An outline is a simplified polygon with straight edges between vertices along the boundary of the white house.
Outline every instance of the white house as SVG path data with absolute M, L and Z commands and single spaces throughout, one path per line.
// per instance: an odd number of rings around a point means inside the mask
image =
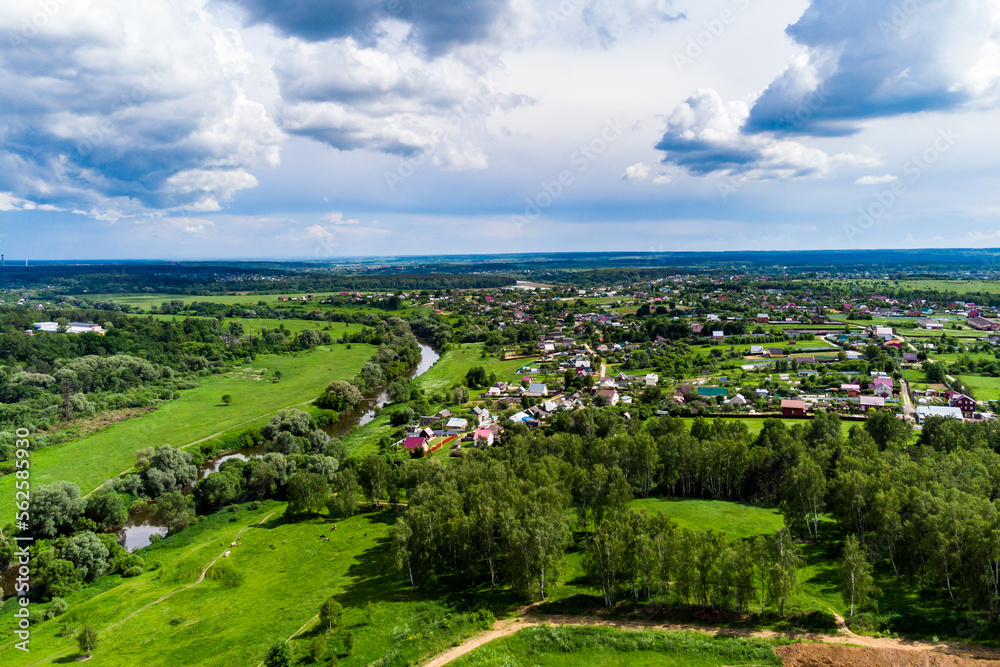
M 657 385 L 659 381 L 659 375 L 651 373 L 645 376 L 644 381 L 646 387 L 652 387 Z

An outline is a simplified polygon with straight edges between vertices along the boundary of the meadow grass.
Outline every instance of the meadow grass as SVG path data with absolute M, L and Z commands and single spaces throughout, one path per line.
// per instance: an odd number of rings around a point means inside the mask
M 1000 399 L 1000 378 L 982 376 L 964 375 L 960 375 L 956 377 L 970 388 L 978 400 L 995 400 Z
M 473 367 L 482 366 L 488 375 L 495 373 L 500 381 L 520 381 L 521 376 L 516 373 L 519 368 L 536 363 L 531 359 L 521 359 L 501 361 L 494 356 L 482 357 L 484 343 L 472 343 L 447 350 L 429 370 L 414 381 L 417 386 L 430 393 L 442 389 L 449 389 L 455 384 L 464 380 L 467 372 Z
M 167 444 L 179 447 L 256 419 L 263 419 L 280 409 L 304 403 L 316 398 L 330 381 L 351 378 L 375 352 L 373 346 L 356 344 L 349 350 L 341 344 L 292 355 L 264 355 L 251 363 L 240 363 L 238 371 L 202 378 L 198 387 L 180 392 L 180 398 L 162 403 L 155 411 L 113 425 L 88 437 L 33 451 L 31 459 L 31 480 L 34 487 L 60 480 L 75 482 L 85 494 L 130 467 L 135 462 L 135 450 L 149 446 L 156 447 Z M 0 478 L 0 512 L 13 517 L 13 474 Z M 232 396 L 232 405 L 223 406 L 220 399 L 225 393 Z M 280 370 L 283 376 L 278 383 L 270 380 L 275 370 Z
M 680 527 L 698 531 L 707 531 L 724 532 L 731 539 L 751 538 L 760 535 L 771 535 L 784 526 L 783 518 L 776 508 L 714 500 L 645 498 L 633 500 L 631 506 L 637 509 L 645 509 L 653 513 L 668 514 Z
M 725 665 L 782 665 L 773 650 L 774 644 L 764 640 L 717 637 L 691 632 L 668 632 L 580 626 L 548 627 L 543 626 L 525 629 L 511 636 L 496 640 L 478 648 L 452 663 L 456 667 L 505 667 L 509 665 L 536 665 L 540 667 L 623 667 L 627 666 L 714 667 Z
M 300 655 L 320 630 L 312 620 L 323 600 L 334 595 L 346 610 L 341 627 L 328 634 L 328 657 L 338 653 L 341 666 L 365 665 L 385 656 L 395 656 L 385 664 L 408 664 L 425 654 L 437 652 L 476 629 L 461 598 L 415 592 L 392 564 L 386 533 L 397 517 L 392 510 L 358 515 L 350 519 L 332 521 L 327 517 L 285 518 L 285 504 L 267 500 L 258 510 L 222 511 L 141 551 L 148 565 L 158 560 L 162 567 L 128 580 L 111 574 L 68 597 L 69 613 L 33 626 L 31 655 L 26 659 L 7 641 L 0 649 L 0 663 L 32 665 L 72 661 L 78 653 L 72 635 L 59 636 L 63 626 L 74 628 L 89 622 L 98 630 L 100 643 L 91 664 L 120 666 L 257 665 L 270 645 L 304 628 L 302 635 L 291 644 Z M 10 636 L 14 604 L 0 613 L 0 625 Z M 344 651 L 343 634 L 353 632 L 356 642 L 350 657 Z M 201 583 L 196 583 L 203 569 L 228 548 L 232 555 L 216 560 Z M 374 604 L 371 621 L 364 609 L 370 600 Z M 306 663 L 299 654 L 295 664 Z M 229 547 L 239 537 L 241 545 Z

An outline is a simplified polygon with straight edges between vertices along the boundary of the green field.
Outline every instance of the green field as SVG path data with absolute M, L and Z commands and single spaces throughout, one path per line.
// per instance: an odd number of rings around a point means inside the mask
M 296 319 L 240 318 L 223 318 L 220 325 L 225 329 L 230 321 L 238 321 L 243 325 L 245 335 L 259 335 L 265 326 L 270 330 L 276 330 L 283 327 L 294 335 L 308 329 L 316 331 L 328 331 L 332 336 L 339 337 L 346 333 L 358 333 L 365 329 L 364 325 L 359 324 Z M 172 315 L 153 314 L 137 316 L 139 317 L 152 317 L 159 320 L 181 322 L 188 318 L 195 319 L 215 319 L 207 317 Z
M 520 382 L 521 376 L 515 372 L 520 368 L 533 363 L 533 359 L 522 359 L 501 361 L 494 356 L 482 358 L 483 343 L 472 344 L 464 344 L 457 348 L 448 350 L 427 372 L 415 380 L 416 385 L 428 392 L 433 392 L 443 388 L 448 390 L 455 384 L 462 381 L 469 369 L 479 365 L 485 369 L 487 376 L 496 373 L 498 380 Z
M 61 480 L 76 482 L 85 494 L 134 464 L 136 449 L 167 444 L 181 446 L 291 406 L 306 403 L 317 397 L 330 380 L 352 378 L 375 352 L 370 345 L 353 345 L 350 351 L 342 345 L 318 348 L 312 352 L 281 356 L 262 356 L 250 365 L 241 365 L 239 371 L 203 378 L 198 387 L 181 392 L 179 399 L 162 403 L 158 409 L 148 414 L 118 423 L 87 437 L 35 451 L 31 459 L 31 480 L 35 486 Z M 13 516 L 13 474 L 0 479 L 0 511 L 6 516 Z M 234 397 L 231 406 L 222 406 L 220 400 L 224 393 Z M 284 375 L 277 384 L 268 380 L 276 369 Z
M 604 627 L 543 627 L 525 629 L 509 637 L 496 640 L 478 648 L 452 663 L 456 667 L 503 667 L 521 665 L 544 667 L 714 667 L 726 665 L 782 665 L 773 650 L 774 644 L 763 640 L 717 637 L 696 633 L 626 630 Z
M 956 377 L 970 388 L 974 394 L 977 400 L 989 400 L 991 401 L 1000 399 L 1000 378 L 980 376 L 960 375 Z
M 475 629 L 448 598 L 412 592 L 403 576 L 392 566 L 386 536 L 396 516 L 389 510 L 337 521 L 337 531 L 326 517 L 288 522 L 283 516 L 284 504 L 269 500 L 257 511 L 218 512 L 198 524 L 141 551 L 148 564 L 159 560 L 161 568 L 128 580 L 111 574 L 68 597 L 68 614 L 33 626 L 30 655 L 22 655 L 9 640 L 0 649 L 0 664 L 36 665 L 72 662 L 78 653 L 72 636 L 59 636 L 62 626 L 73 628 L 89 622 L 99 631 L 99 645 L 90 664 L 120 667 L 252 666 L 258 664 L 273 641 L 287 639 L 302 628 L 304 632 L 291 642 L 295 653 L 301 656 L 317 632 L 313 618 L 323 600 L 334 594 L 346 610 L 341 628 L 329 633 L 325 666 L 337 652 L 341 666 L 365 665 L 392 653 L 404 664 L 439 651 Z M 8 604 L 0 616 L 0 626 L 9 638 L 15 605 Z M 343 647 L 343 634 L 349 630 L 356 639 L 353 652 L 348 658 Z M 232 556 L 216 561 L 203 581 L 196 583 L 203 569 L 228 548 Z M 367 619 L 365 605 L 373 601 L 372 620 Z M 242 545 L 229 547 L 239 536 Z
M 693 499 L 670 499 L 646 498 L 632 501 L 631 506 L 638 509 L 645 509 L 653 513 L 661 513 L 669 515 L 680 527 L 698 531 L 707 531 L 724 532 L 730 539 L 738 539 L 754 537 L 758 535 L 771 535 L 784 526 L 783 518 L 776 508 L 765 507 L 720 501 Z
M 262 301 L 268 304 L 277 304 L 280 296 L 297 297 L 306 296 L 306 294 L 291 293 L 285 294 L 243 294 L 221 295 L 184 295 L 155 293 L 153 294 L 89 294 L 84 297 L 89 301 L 113 301 L 119 304 L 148 309 L 153 306 L 159 307 L 163 302 L 181 301 L 187 304 L 197 302 L 219 303 L 228 305 L 245 304 L 255 305 Z M 328 295 L 328 293 L 320 294 L 316 293 L 312 302 L 304 302 L 309 305 L 318 305 L 319 299 Z

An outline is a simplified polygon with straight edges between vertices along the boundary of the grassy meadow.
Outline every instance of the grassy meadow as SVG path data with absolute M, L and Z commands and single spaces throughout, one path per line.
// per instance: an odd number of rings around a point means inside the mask
M 525 628 L 514 635 L 496 640 L 480 647 L 451 663 L 456 667 L 506 667 L 512 665 L 530 665 L 540 667 L 704 667 L 776 665 L 782 664 L 773 651 L 774 644 L 763 640 L 715 637 L 698 633 L 627 630 L 605 627 L 542 627 Z
M 136 450 L 143 447 L 169 444 L 178 447 L 254 420 L 264 418 L 280 409 L 309 402 L 316 397 L 331 380 L 347 379 L 355 375 L 374 353 L 373 346 L 356 344 L 349 350 L 343 345 L 321 347 L 307 354 L 262 356 L 250 364 L 241 364 L 228 373 L 202 378 L 199 387 L 181 392 L 179 399 L 162 403 L 156 411 L 115 424 L 86 437 L 34 451 L 31 460 L 32 483 L 36 485 L 62 480 L 76 482 L 85 494 L 134 464 Z M 6 516 L 13 516 L 13 474 L 0 478 L 0 510 Z M 233 395 L 232 405 L 222 406 L 220 397 L 225 394 Z M 280 370 L 283 376 L 278 383 L 270 380 L 275 370 Z
M 286 519 L 283 502 L 267 501 L 258 510 L 214 513 L 198 524 L 140 551 L 149 565 L 158 560 L 162 567 L 130 579 L 107 574 L 92 586 L 68 596 L 69 612 L 34 626 L 30 654 L 25 657 L 7 641 L 0 649 L 0 664 L 41 665 L 73 662 L 77 655 L 75 640 L 63 631 L 90 622 L 99 633 L 99 644 L 89 664 L 128 667 L 209 665 L 220 667 L 258 665 L 270 644 L 302 631 L 291 643 L 299 663 L 318 630 L 313 619 L 322 601 L 334 594 L 345 609 L 342 626 L 328 634 L 326 665 L 335 654 L 343 666 L 365 665 L 385 656 L 396 656 L 389 664 L 405 664 L 444 648 L 475 629 L 460 600 L 412 592 L 402 574 L 392 566 L 386 535 L 396 516 L 391 510 L 360 515 L 334 523 L 325 517 Z M 10 637 L 14 605 L 8 605 L 0 615 L 0 628 Z M 350 656 L 345 653 L 345 633 L 352 632 L 355 642 Z M 218 559 L 199 583 L 201 572 L 228 548 L 232 555 Z M 239 538 L 240 546 L 228 546 Z

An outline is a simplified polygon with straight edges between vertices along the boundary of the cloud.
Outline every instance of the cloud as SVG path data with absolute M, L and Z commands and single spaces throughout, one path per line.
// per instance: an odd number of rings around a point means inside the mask
M 654 185 L 663 185 L 670 184 L 673 180 L 673 176 L 665 173 L 661 173 L 652 180 Z
M 882 176 L 869 175 L 863 176 L 854 181 L 854 185 L 873 185 L 891 183 L 896 181 L 899 178 L 890 174 L 880 175 Z
M 332 212 L 324 215 L 322 219 L 326 222 L 336 225 L 358 225 L 360 220 L 354 219 L 344 219 L 342 212 Z
M 5 101 L 0 146 L 0 188 L 27 199 L 111 220 L 168 210 L 217 210 L 238 191 L 258 185 L 250 171 L 258 166 L 279 164 L 278 149 L 283 137 L 261 104 L 248 96 L 245 83 L 252 59 L 237 32 L 216 27 L 202 0 L 152 1 L 138 4 L 124 0 L 81 0 L 73 3 L 52 3 L 51 14 L 42 26 L 29 30 L 39 10 L 35 3 L 17 2 L 0 5 L 0 88 L 0 95 Z
M 639 181 L 645 180 L 648 176 L 650 170 L 649 166 L 641 162 L 640 162 L 627 167 L 622 177 L 622 180 Z
M 753 106 L 745 130 L 751 133 L 766 131 L 827 136 L 848 135 L 860 131 L 862 120 L 931 111 L 953 110 L 967 106 L 996 106 L 1000 75 L 1000 8 L 995 1 L 975 0 L 959 3 L 929 0 L 813 0 L 801 18 L 785 31 L 805 51 L 766 89 Z
M 335 237 L 333 233 L 330 229 L 319 224 L 315 224 L 305 230 L 304 238 L 318 241 L 323 243 L 332 244 L 334 241 Z
M 743 101 L 725 102 L 715 90 L 700 89 L 672 112 L 667 121 L 667 130 L 655 148 L 666 152 L 662 162 L 682 167 L 694 175 L 705 175 L 713 173 L 732 174 L 755 180 L 782 179 L 827 175 L 835 165 L 845 164 L 875 166 L 880 160 L 870 156 L 843 153 L 831 156 L 819 149 L 811 148 L 793 140 L 778 138 L 769 133 L 748 134 L 743 131 L 749 114 L 749 106 Z
M 351 37 L 364 44 L 372 44 L 386 33 L 386 22 L 401 22 L 407 25 L 406 40 L 418 45 L 432 57 L 438 57 L 457 47 L 486 39 L 511 9 L 511 0 L 467 0 L 461 3 L 418 0 L 336 0 L 299 0 L 295 2 L 284 0 L 236 0 L 235 4 L 245 9 L 249 22 L 270 24 L 283 34 L 309 42 L 318 42 Z
M 379 41 L 379 48 L 364 48 L 351 38 L 320 43 L 293 42 L 279 54 L 274 69 L 281 88 L 280 122 L 285 132 L 311 138 L 343 151 L 366 149 L 408 158 L 429 157 L 429 163 L 447 169 L 484 169 L 489 162 L 481 146 L 488 141 L 484 120 L 495 112 L 509 110 L 534 103 L 528 97 L 500 90 L 491 77 L 496 62 L 489 58 L 468 61 L 451 55 L 428 61 L 411 52 L 406 44 L 389 36 Z

